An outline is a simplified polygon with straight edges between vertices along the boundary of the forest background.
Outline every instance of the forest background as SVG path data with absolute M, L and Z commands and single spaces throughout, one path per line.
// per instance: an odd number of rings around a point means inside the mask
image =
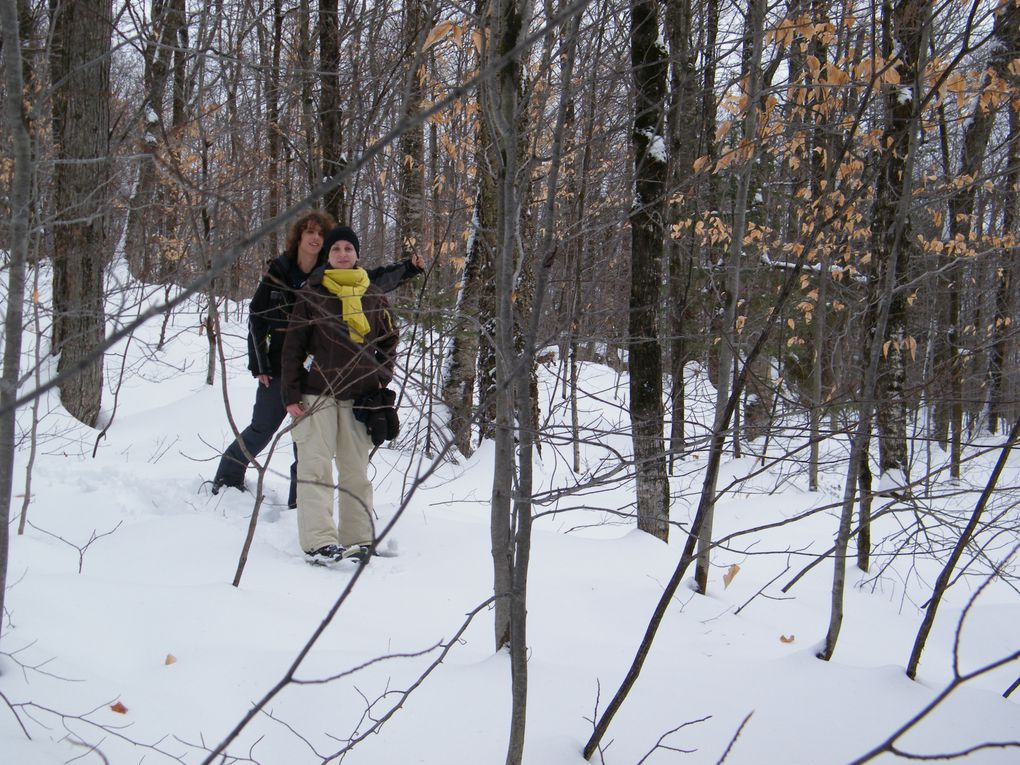
M 907 512 L 927 555 L 942 563 L 906 673 L 913 677 L 942 596 L 964 571 L 1008 577 L 1008 549 L 993 560 L 978 535 L 1014 540 L 995 503 L 1013 506 L 994 469 L 965 517 L 941 518 L 922 502 L 934 485 L 956 486 L 978 439 L 1003 434 L 1003 460 L 1018 435 L 1014 267 L 1020 192 L 1020 11 L 1015 2 L 665 2 L 533 4 L 496 0 L 471 7 L 440 3 L 128 2 L 3 0 L 3 26 L 6 317 L 0 412 L 0 599 L 5 591 L 16 450 L 31 434 L 17 431 L 16 411 L 53 386 L 70 415 L 101 431 L 115 416 L 108 350 L 150 320 L 169 328 L 173 308 L 202 295 L 209 385 L 223 368 L 221 311 L 251 293 L 266 260 L 280 251 L 285 225 L 311 203 L 357 229 L 368 266 L 418 253 L 430 264 L 424 284 L 401 301 L 407 323 L 435 350 L 415 381 L 442 415 L 424 433 L 426 452 L 467 457 L 483 442 L 493 441 L 491 516 L 495 646 L 510 650 L 515 711 L 507 761 L 520 761 L 526 697 L 526 604 L 535 450 L 554 437 L 573 443 L 578 475 L 582 438 L 576 405 L 580 364 L 592 361 L 627 371 L 632 452 L 610 468 L 634 480 L 632 515 L 639 529 L 664 540 L 677 531 L 687 540 L 662 602 L 667 603 L 691 565 L 699 592 L 708 587 L 720 463 L 758 441 L 802 439 L 768 458 L 802 472 L 807 490 L 818 490 L 827 439 L 846 439 L 838 531 L 828 555 L 833 567 L 831 623 L 819 657 L 832 658 L 839 636 L 848 563 L 870 570 L 872 520 L 882 512 Z M 538 363 L 556 364 L 573 414 L 565 435 L 546 431 L 537 402 Z M 684 369 L 702 365 L 714 392 L 712 420 L 692 435 Z M 705 476 L 690 517 L 677 517 L 670 477 L 697 458 Z M 166 301 L 121 312 L 111 331 L 107 305 L 134 283 L 163 285 Z M 48 323 L 47 347 L 26 356 L 21 347 L 26 305 Z M 43 262 L 53 267 L 52 300 L 26 284 Z M 129 274 L 117 285 L 106 278 L 115 255 L 125 258 Z M 40 355 L 57 358 L 56 375 L 42 382 Z M 937 446 L 946 460 L 919 459 L 918 443 Z M 951 531 L 930 545 L 930 523 Z

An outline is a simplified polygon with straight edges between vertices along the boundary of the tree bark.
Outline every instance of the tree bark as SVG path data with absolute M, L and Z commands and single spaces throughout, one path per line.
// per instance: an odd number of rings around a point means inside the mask
M 829 291 L 831 278 L 830 259 L 827 251 L 823 248 L 816 259 L 818 266 L 817 296 L 813 313 L 814 330 L 813 343 L 814 359 L 811 382 L 811 404 L 809 430 L 810 449 L 809 464 L 809 489 L 817 492 L 819 488 L 819 469 L 821 436 L 821 421 L 825 407 L 824 394 L 824 372 L 828 334 Z M 822 181 L 827 176 L 834 152 L 829 139 L 829 128 L 824 96 L 820 95 L 820 87 L 812 87 L 806 98 L 813 123 L 811 154 L 809 164 L 811 189 L 816 199 L 826 192 Z M 828 56 L 828 46 L 816 38 L 811 41 L 810 48 L 812 54 L 819 60 L 820 70 L 827 68 Z M 813 22 L 817 25 L 828 24 L 828 6 L 824 0 L 813 0 L 812 5 Z
M 448 355 L 446 372 L 443 383 L 443 398 L 450 413 L 449 426 L 454 442 L 461 454 L 468 458 L 473 452 L 472 430 L 480 335 L 477 323 L 481 303 L 479 299 L 482 282 L 490 272 L 483 267 L 487 261 L 481 232 L 477 223 L 467 246 L 454 315 L 451 344 Z M 482 202 L 480 192 L 475 207 L 475 220 L 480 219 Z
M 272 37 L 265 95 L 268 121 L 267 132 L 268 155 L 267 178 L 267 198 L 266 219 L 275 219 L 280 212 L 283 186 L 286 179 L 281 178 L 281 160 L 283 137 L 283 130 L 281 124 L 280 104 L 281 94 L 280 74 L 284 16 L 282 0 L 273 0 Z M 274 228 L 268 236 L 268 250 L 273 256 L 281 250 L 278 230 Z
M 699 96 L 693 42 L 693 14 L 690 0 L 668 0 L 666 12 L 666 30 L 670 46 L 671 68 L 669 115 L 669 131 L 670 147 L 668 162 L 670 235 L 668 248 L 669 320 L 671 428 L 669 438 L 669 464 L 671 472 L 685 450 L 686 393 L 684 372 L 688 356 L 685 328 L 693 281 L 695 250 L 693 229 L 696 206 L 695 181 L 693 167 L 698 147 L 698 121 L 690 118 L 696 107 Z
M 314 84 L 313 52 L 314 46 L 310 28 L 311 11 L 310 0 L 300 0 L 298 8 L 296 38 L 298 76 L 300 87 L 301 109 L 301 144 L 303 148 L 308 189 L 314 188 L 317 183 L 321 182 L 321 176 L 318 172 L 321 166 L 321 158 L 317 152 L 315 109 L 313 92 Z
M 636 0 L 631 8 L 631 58 L 634 99 L 632 143 L 634 155 L 635 199 L 630 215 L 631 235 L 629 350 L 630 409 L 636 478 L 638 528 L 664 541 L 668 540 L 669 492 L 663 443 L 662 362 L 657 325 L 665 236 L 667 161 L 663 131 L 668 56 L 659 41 L 658 0 Z
M 319 32 L 321 81 L 320 100 L 320 154 L 322 158 L 322 178 L 334 178 L 344 170 L 347 163 L 343 151 L 343 138 L 341 130 L 342 115 L 339 88 L 340 46 L 338 0 L 319 0 Z M 342 183 L 325 196 L 323 207 L 339 223 L 349 223 L 345 189 Z
M 78 0 L 74 2 L 50 1 L 51 34 L 50 61 L 53 92 L 53 132 L 57 161 L 52 182 L 56 219 L 54 225 L 54 351 L 59 353 L 58 374 L 72 373 L 60 386 L 62 404 L 74 417 L 89 426 L 95 426 L 101 407 L 103 379 L 102 357 L 90 358 L 105 338 L 105 316 L 103 276 L 108 254 L 106 220 L 110 181 L 110 42 L 112 15 L 110 0 Z
M 11 180 L 8 282 L 5 314 L 3 368 L 0 380 L 0 638 L 3 631 L 9 555 L 9 541 L 15 453 L 16 410 L 14 405 L 17 395 L 21 356 L 26 265 L 28 257 L 28 226 L 31 211 L 32 145 L 25 110 L 24 86 L 16 0 L 0 0 L 0 29 L 5 80 L 4 118 L 13 146 L 13 176 Z
M 405 260 L 422 253 L 425 246 L 424 215 L 424 126 L 420 123 L 404 131 L 400 137 L 397 153 L 400 163 L 396 218 L 396 260 Z M 402 42 L 409 64 L 405 79 L 405 97 L 403 111 L 404 117 L 413 115 L 420 111 L 424 96 L 424 67 L 423 42 L 428 20 L 421 0 L 406 0 L 403 7 L 404 17 L 402 35 Z
M 524 435 L 513 425 L 528 418 L 519 414 L 519 406 L 530 399 L 530 382 L 517 348 L 514 314 L 514 277 L 522 245 L 520 229 L 525 184 L 521 181 L 520 132 L 521 54 L 499 63 L 491 87 L 483 94 L 483 109 L 487 114 L 493 138 L 497 218 L 494 258 L 496 306 L 494 341 L 495 355 L 495 387 L 494 472 L 490 509 L 491 554 L 493 559 L 495 608 L 494 632 L 496 650 L 509 646 L 511 663 L 512 713 L 506 765 L 521 765 L 523 754 L 527 705 L 526 582 L 530 540 L 531 504 L 530 492 L 532 435 Z M 517 0 L 493 0 L 490 6 L 491 47 L 483 48 L 482 67 L 491 66 L 514 50 L 530 24 L 531 4 L 518 4 Z M 514 441 L 522 436 L 520 459 L 528 458 L 528 464 L 518 464 Z M 519 469 L 516 502 L 514 496 L 515 468 Z
M 757 142 L 764 18 L 765 12 L 764 0 L 752 0 L 748 10 L 744 73 L 746 80 L 746 110 L 740 151 L 745 164 L 740 173 L 736 198 L 734 202 L 734 216 L 727 273 L 727 303 L 719 350 L 719 366 L 715 414 L 713 433 L 723 427 L 723 418 L 730 395 L 730 381 L 736 369 L 735 360 L 738 341 L 737 312 L 741 286 L 741 264 L 748 202 Z M 714 494 L 705 505 L 705 516 L 701 527 L 695 578 L 699 592 L 703 594 L 707 592 L 715 503 Z M 735 442 L 739 437 L 738 428 L 734 425 L 733 436 Z
M 513 302 L 515 255 L 520 244 L 517 237 L 520 212 L 518 106 L 521 73 L 519 58 L 500 63 L 489 87 L 480 90 L 482 109 L 491 130 L 492 151 L 487 154 L 494 160 L 495 246 L 493 251 L 496 310 L 493 323 L 494 377 L 491 393 L 494 409 L 494 474 L 490 510 L 491 549 L 494 569 L 495 618 L 494 623 L 495 644 L 497 651 L 510 643 L 510 597 L 513 586 L 512 488 L 514 473 L 515 406 L 513 384 L 515 353 Z M 494 0 L 488 7 L 488 26 L 491 30 L 491 44 L 483 47 L 481 66 L 491 67 L 514 48 L 526 25 L 527 6 L 523 9 L 513 0 Z
M 880 172 L 877 179 L 872 231 L 872 269 L 869 281 L 873 317 L 885 271 L 894 268 L 899 280 L 894 286 L 887 326 L 882 341 L 882 353 L 877 392 L 877 424 L 880 452 L 879 464 L 881 475 L 898 470 L 906 484 L 908 463 L 904 390 L 907 363 L 911 356 L 908 346 L 908 295 L 902 287 L 907 280 L 911 246 L 908 213 L 912 185 L 907 163 L 915 146 L 912 138 L 916 126 L 931 4 L 930 0 L 908 0 L 894 5 L 888 0 L 883 5 L 884 30 L 882 49 L 887 60 L 895 59 L 900 86 L 886 86 L 885 101 L 887 120 L 881 142 Z

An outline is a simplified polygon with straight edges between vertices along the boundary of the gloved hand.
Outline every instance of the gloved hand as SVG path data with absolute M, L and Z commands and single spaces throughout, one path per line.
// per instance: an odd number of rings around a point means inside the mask
M 365 424 L 367 430 L 375 446 L 381 445 L 384 440 L 394 440 L 399 435 L 399 423 L 394 405 L 396 400 L 396 393 L 384 388 L 360 397 L 354 402 L 354 414 L 356 419 Z
M 395 406 L 396 402 L 396 393 L 388 388 L 385 388 L 380 391 L 382 401 L 384 405 L 383 412 L 385 420 L 386 426 L 385 436 L 386 440 L 393 441 L 399 436 L 399 421 L 397 411 Z

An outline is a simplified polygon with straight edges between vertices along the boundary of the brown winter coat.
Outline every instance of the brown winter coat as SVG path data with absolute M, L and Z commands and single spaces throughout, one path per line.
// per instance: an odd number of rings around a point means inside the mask
M 398 334 L 387 300 L 378 288 L 370 285 L 362 297 L 362 307 L 371 329 L 363 345 L 352 340 L 342 314 L 342 301 L 322 285 L 323 269 L 319 268 L 309 278 L 307 284 L 299 293 L 286 332 L 282 355 L 282 395 L 284 406 L 300 402 L 302 395 L 326 395 L 338 400 L 351 400 L 386 386 L 392 380 Z

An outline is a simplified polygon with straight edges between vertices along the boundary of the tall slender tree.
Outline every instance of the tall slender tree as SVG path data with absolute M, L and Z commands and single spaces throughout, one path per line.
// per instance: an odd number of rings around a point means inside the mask
M 397 232 L 396 241 L 397 259 L 407 259 L 422 253 L 425 243 L 424 220 L 424 184 L 425 180 L 424 125 L 419 123 L 403 131 L 399 137 L 397 154 L 399 162 L 399 191 L 397 199 L 396 222 Z M 408 116 L 416 114 L 421 108 L 425 93 L 426 65 L 424 43 L 429 20 L 422 0 L 408 0 L 403 6 L 402 43 L 408 65 L 405 78 L 403 115 Z
M 883 35 L 881 53 L 885 61 L 893 61 L 899 83 L 883 85 L 886 123 L 882 138 L 872 226 L 870 286 L 871 324 L 874 328 L 886 273 L 892 269 L 896 276 L 885 334 L 882 338 L 882 358 L 878 381 L 876 422 L 879 436 L 880 468 L 882 474 L 893 472 L 906 478 L 908 456 L 906 435 L 907 413 L 904 387 L 913 345 L 908 326 L 909 296 L 903 286 L 907 280 L 912 243 L 908 211 L 913 189 L 911 173 L 918 121 L 931 8 L 931 0 L 907 0 L 895 4 L 887 0 L 883 5 Z
M 29 238 L 28 225 L 31 215 L 32 147 L 25 105 L 29 101 L 25 97 L 19 31 L 19 17 L 15 2 L 3 0 L 0 5 L 0 44 L 4 73 L 4 88 L 3 121 L 12 139 L 14 164 L 10 190 L 9 253 L 6 306 L 4 320 L 4 345 L 0 391 L 0 637 L 2 633 L 9 555 L 9 542 L 16 434 L 16 410 L 13 404 L 17 397 L 20 374 L 26 268 Z
M 720 434 L 726 427 L 727 406 L 730 396 L 730 383 L 737 366 L 737 342 L 740 329 L 737 322 L 737 309 L 740 299 L 744 238 L 757 143 L 761 83 L 760 74 L 764 36 L 765 0 L 750 0 L 747 14 L 743 73 L 745 110 L 743 121 L 743 132 L 737 153 L 742 164 L 738 177 L 727 271 L 726 305 L 719 351 L 719 366 L 713 431 Z M 704 519 L 700 531 L 696 576 L 699 592 L 707 592 L 715 504 L 714 496 L 705 505 Z M 738 428 L 733 428 L 733 439 L 739 439 Z
M 340 56 L 340 20 L 337 0 L 319 0 L 320 90 L 320 128 L 319 143 L 322 166 L 321 178 L 333 178 L 343 171 L 346 164 L 341 126 L 342 116 L 339 81 L 341 61 Z M 342 183 L 326 195 L 323 206 L 337 221 L 344 222 L 349 221 L 345 188 Z
M 667 299 L 669 338 L 671 423 L 669 457 L 671 467 L 685 450 L 686 393 L 684 372 L 689 353 L 685 337 L 693 286 L 696 255 L 693 223 L 696 212 L 695 176 L 693 168 L 699 149 L 698 121 L 690 118 L 695 113 L 699 94 L 695 65 L 695 52 L 693 38 L 693 10 L 691 0 L 669 0 L 666 9 L 666 30 L 670 48 L 669 139 L 669 201 L 668 278 L 669 292 Z
M 659 0 L 636 0 L 631 7 L 631 56 L 634 112 L 632 136 L 635 195 L 630 215 L 631 233 L 630 294 L 628 345 L 630 381 L 630 413 L 635 464 L 638 528 L 666 541 L 669 530 L 669 490 L 663 441 L 662 358 L 657 322 L 660 300 L 663 259 L 666 237 L 665 219 L 666 215 L 667 149 L 665 138 L 665 123 L 668 57 L 659 35 Z

